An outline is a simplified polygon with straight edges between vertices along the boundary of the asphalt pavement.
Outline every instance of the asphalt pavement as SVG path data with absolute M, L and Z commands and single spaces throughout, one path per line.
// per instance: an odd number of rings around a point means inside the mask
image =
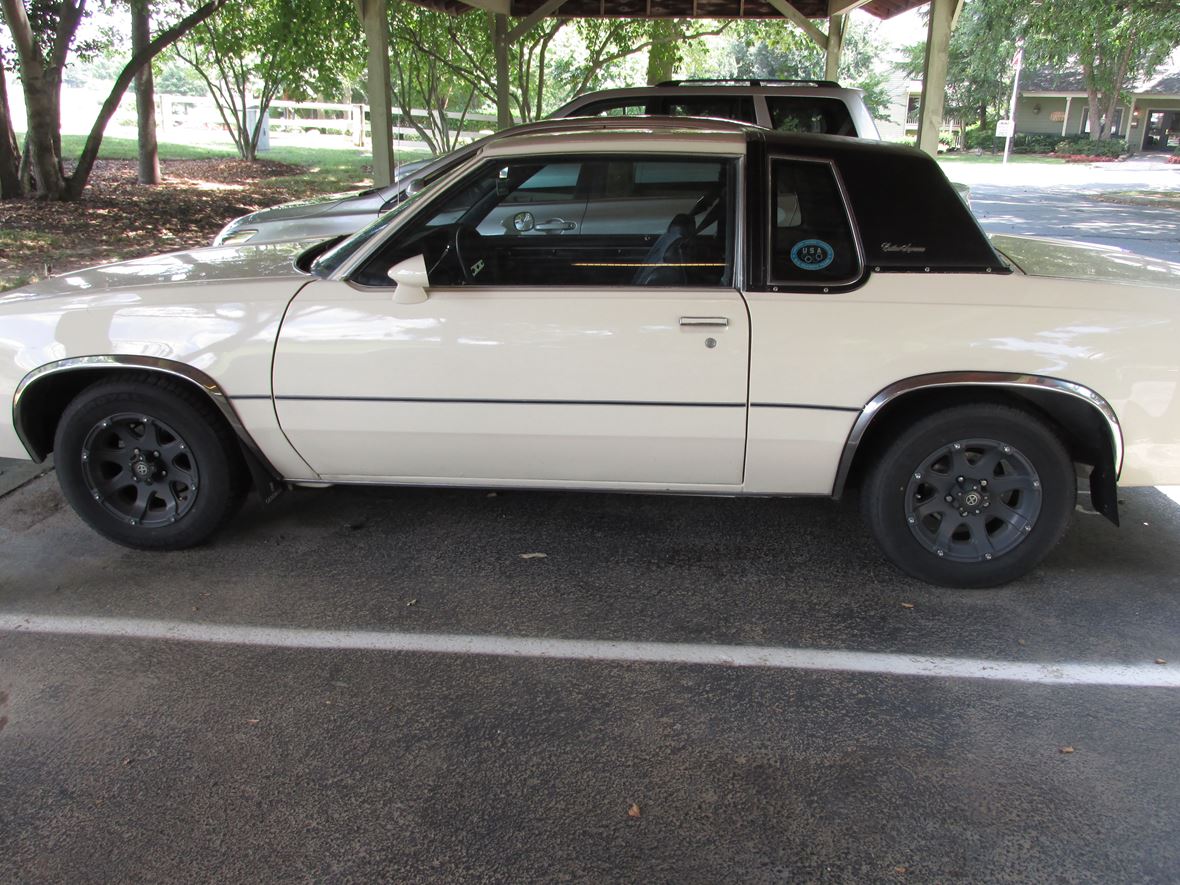
M 1059 238 L 1119 247 L 1147 256 L 1180 262 L 1180 209 L 1145 205 L 1124 205 L 1108 201 L 1117 193 L 1132 191 L 1164 192 L 1180 198 L 1180 165 L 1166 163 L 1163 156 L 1142 157 L 1120 162 L 1060 165 L 1016 162 L 1007 166 L 946 161 L 942 166 L 950 179 L 970 185 L 972 208 L 986 232 Z
M 1180 812 L 1179 660 L 1180 507 L 1156 489 L 1126 493 L 1122 530 L 1081 511 L 1063 545 L 1029 578 L 1007 589 L 969 592 L 935 589 L 900 576 L 872 546 L 853 509 L 828 502 L 461 491 L 341 489 L 293 492 L 266 510 L 254 504 L 211 546 L 155 556 L 105 543 L 74 518 L 48 475 L 1 499 L 0 640 L 0 855 L 14 881 L 879 881 L 1162 882 L 1180 879 L 1180 849 L 1172 823 Z M 807 662 L 736 667 L 726 650 L 873 653 L 860 670 Z M 449 652 L 381 650 L 381 640 L 448 636 Z M 583 640 L 605 660 L 581 659 L 521 640 Z M 709 663 L 658 663 L 650 653 L 707 647 L 720 650 Z M 971 676 L 911 675 L 946 661 L 967 662 Z M 1115 675 L 1097 686 L 1077 677 L 1087 665 Z M 230 643 L 184 630 L 239 629 Z M 127 638 L 147 625 L 157 638 Z

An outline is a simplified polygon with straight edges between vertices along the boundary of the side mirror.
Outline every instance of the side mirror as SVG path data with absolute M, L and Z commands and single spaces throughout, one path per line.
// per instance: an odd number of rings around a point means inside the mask
M 410 180 L 405 190 L 406 196 L 412 196 L 424 190 L 428 183 L 426 179 L 422 178 L 416 178 Z
M 418 255 L 407 259 L 390 268 L 387 274 L 397 285 L 394 291 L 393 300 L 400 304 L 414 304 L 426 301 L 428 297 L 426 288 L 429 284 L 424 255 Z

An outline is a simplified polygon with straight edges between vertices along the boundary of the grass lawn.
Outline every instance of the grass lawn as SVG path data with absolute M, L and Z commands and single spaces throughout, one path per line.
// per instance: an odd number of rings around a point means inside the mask
M 1109 192 L 1093 195 L 1092 198 L 1100 201 L 1126 205 L 1134 205 L 1173 209 L 1180 209 L 1180 192 L 1173 190 L 1164 191 L 1154 190 L 1127 190 L 1129 191 Z
M 136 140 L 104 137 L 99 159 L 82 200 L 75 203 L 48 203 L 32 200 L 0 201 L 0 291 L 40 278 L 94 264 L 206 245 L 224 224 L 238 215 L 288 201 L 371 187 L 371 154 L 360 149 L 307 146 L 280 146 L 260 156 L 258 163 L 245 163 L 228 147 L 160 143 L 159 150 L 165 184 L 155 187 L 139 185 L 135 179 Z M 84 136 L 62 136 L 63 152 L 68 161 L 81 153 Z M 428 156 L 425 152 L 400 152 L 399 161 L 408 162 Z
M 948 153 L 940 154 L 938 158 L 939 162 L 958 164 L 1001 164 L 1003 160 L 1003 153 L 992 154 L 986 153 L 978 156 L 970 152 L 964 153 Z M 1064 164 L 1064 160 L 1046 155 L 1030 154 L 1010 154 L 1009 163 L 1032 164 Z

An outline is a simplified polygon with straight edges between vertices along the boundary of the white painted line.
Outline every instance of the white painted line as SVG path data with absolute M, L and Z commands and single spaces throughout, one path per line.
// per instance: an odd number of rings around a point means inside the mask
M 1050 664 L 888 653 L 750 646 L 415 633 L 223 625 L 177 621 L 0 613 L 0 632 L 207 643 L 274 648 L 426 653 L 607 662 L 665 663 L 992 680 L 1062 685 L 1093 685 L 1180 688 L 1180 669 L 1166 665 L 1070 662 Z

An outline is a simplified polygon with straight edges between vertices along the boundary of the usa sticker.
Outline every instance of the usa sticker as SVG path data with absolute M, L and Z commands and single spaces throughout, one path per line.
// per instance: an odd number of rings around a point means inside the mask
M 794 246 L 790 253 L 790 258 L 793 264 L 802 270 L 811 271 L 821 270 L 829 266 L 835 258 L 833 246 L 824 241 L 816 239 L 802 240 Z

